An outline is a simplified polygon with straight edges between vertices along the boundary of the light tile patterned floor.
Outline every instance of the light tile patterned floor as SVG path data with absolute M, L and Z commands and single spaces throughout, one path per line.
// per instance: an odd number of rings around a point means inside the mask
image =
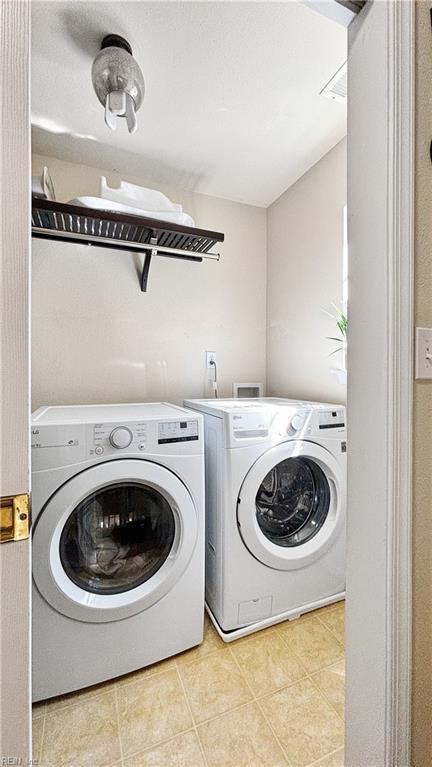
M 343 767 L 344 659 L 344 604 L 338 603 L 308 614 L 295 621 L 283 623 L 227 645 L 223 643 L 207 619 L 204 643 L 176 657 L 110 682 L 36 705 L 33 712 L 33 756 L 44 767 L 309 767 Z

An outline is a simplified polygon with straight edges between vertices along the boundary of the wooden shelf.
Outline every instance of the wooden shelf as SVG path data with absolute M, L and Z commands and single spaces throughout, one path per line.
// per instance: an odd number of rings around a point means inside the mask
M 204 259 L 219 260 L 220 254 L 209 252 L 215 244 L 224 241 L 224 234 L 131 214 L 74 205 L 32 197 L 32 233 L 33 237 L 121 250 L 144 252 L 145 257 L 141 281 L 141 289 L 146 292 L 151 259 L 155 256 L 159 256 L 190 260 L 200 262 Z

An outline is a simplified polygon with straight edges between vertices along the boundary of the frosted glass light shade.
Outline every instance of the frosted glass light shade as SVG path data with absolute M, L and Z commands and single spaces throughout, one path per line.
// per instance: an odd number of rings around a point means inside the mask
M 100 102 L 105 108 L 105 121 L 110 128 L 115 130 L 117 117 L 125 117 L 130 132 L 134 132 L 136 128 L 136 114 L 143 101 L 145 89 L 144 79 L 140 68 L 132 55 L 131 47 L 127 41 L 116 35 L 109 35 L 102 41 L 102 47 L 93 62 L 92 69 L 92 80 L 94 88 Z
M 92 68 L 92 80 L 95 91 L 101 103 L 105 106 L 107 94 L 113 91 L 122 91 L 130 94 L 135 104 L 135 112 L 139 109 L 143 101 L 145 88 L 144 79 L 139 66 L 131 54 L 122 48 L 111 46 L 101 50 L 94 60 Z

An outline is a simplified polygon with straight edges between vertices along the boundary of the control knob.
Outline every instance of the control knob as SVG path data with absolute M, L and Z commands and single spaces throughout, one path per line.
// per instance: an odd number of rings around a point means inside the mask
M 109 441 L 113 447 L 119 449 L 123 449 L 127 447 L 131 444 L 133 436 L 131 432 L 128 428 L 124 427 L 116 427 L 111 433 L 109 437 Z
M 290 422 L 290 426 L 289 427 L 291 431 L 296 432 L 302 429 L 305 423 L 305 415 L 300 413 L 296 413 L 292 418 Z

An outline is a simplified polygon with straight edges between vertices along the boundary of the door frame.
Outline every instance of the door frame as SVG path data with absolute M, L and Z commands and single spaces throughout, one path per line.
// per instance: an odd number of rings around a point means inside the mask
M 385 467 L 379 484 L 374 473 L 371 484 L 383 502 L 379 509 L 361 501 L 370 500 L 370 487 L 355 486 L 356 499 L 351 491 L 348 536 L 347 686 L 348 690 L 346 752 L 346 764 L 350 767 L 406 767 L 410 762 L 411 594 L 411 471 L 413 322 L 412 311 L 414 164 L 414 2 L 369 2 L 352 23 L 349 30 L 351 42 L 359 38 L 374 14 L 382 13 L 381 52 L 376 62 L 384 68 L 387 79 L 386 108 L 375 114 L 379 123 L 386 122 L 386 140 L 382 159 L 383 183 L 378 187 L 380 204 L 385 201 L 380 230 L 385 242 L 380 269 L 384 268 L 383 300 L 378 313 L 381 331 L 373 342 L 373 357 L 381 363 L 381 370 L 363 366 L 361 353 L 356 362 L 356 348 L 362 345 L 362 299 L 368 308 L 372 299 L 361 280 L 353 292 L 357 294 L 355 301 L 350 300 L 350 337 L 348 397 L 350 418 L 348 465 L 351 476 L 358 471 L 364 478 L 369 467 L 375 465 Z M 371 207 L 373 200 L 362 199 L 353 216 L 354 202 L 361 192 L 351 177 L 349 181 L 349 250 L 366 248 L 377 234 L 367 235 L 376 214 Z M 358 530 L 362 535 L 369 525 L 378 525 L 380 557 L 372 562 L 368 583 L 364 578 L 364 550 L 353 544 Z M 26 67 L 29 47 L 28 34 L 24 29 L 23 57 L 18 57 L 12 38 L 14 30 L 11 18 L 6 18 L 4 55 Z M 356 422 L 358 413 L 366 414 L 368 407 L 383 440 L 371 438 Z M 360 665 L 365 675 L 356 678 L 355 664 L 367 646 L 372 647 L 373 663 Z M 370 618 L 371 604 L 375 615 L 382 615 L 383 632 L 379 646 L 372 632 L 378 633 Z M 28 612 L 27 597 L 17 592 L 15 605 Z M 363 106 L 374 107 L 371 81 Z M 350 508 L 362 506 L 361 528 Z M 373 698 L 376 680 L 383 681 L 383 693 Z M 29 73 L 21 71 L 23 93 L 27 92 Z M 19 0 L 13 5 L 28 14 L 28 3 Z M 353 94 L 357 87 L 353 77 L 349 74 L 349 93 Z M 20 668 L 27 668 L 28 660 L 23 649 Z M 21 751 L 27 752 L 25 725 Z M 358 603 L 359 610 L 350 610 L 349 601 Z M 20 215 L 27 212 L 28 203 L 23 202 Z M 370 644 L 363 645 L 358 638 L 370 638 Z M 351 166 L 353 147 L 352 142 L 348 154 Z M 2 6 L 12 8 L 12 3 L 2 1 Z M 12 114 L 5 116 L 11 125 Z
M 414 345 L 413 336 L 414 185 L 415 2 L 369 2 L 349 26 L 348 91 L 348 235 L 350 251 L 350 315 L 348 395 L 349 428 L 348 435 L 347 640 L 346 766 L 351 767 L 409 767 L 410 763 L 411 703 L 411 619 L 412 413 Z M 371 530 L 377 541 L 371 543 Z
M 0 0 L 0 121 L 1 125 L 0 144 L 0 383 L 0 494 L 2 501 L 2 542 L 0 546 L 0 764 L 28 764 L 31 757 L 30 648 L 30 611 L 31 589 L 28 494 L 30 490 L 29 429 L 30 402 L 29 355 L 30 212 L 30 0 Z M 19 524 L 19 520 L 25 520 L 25 531 Z

